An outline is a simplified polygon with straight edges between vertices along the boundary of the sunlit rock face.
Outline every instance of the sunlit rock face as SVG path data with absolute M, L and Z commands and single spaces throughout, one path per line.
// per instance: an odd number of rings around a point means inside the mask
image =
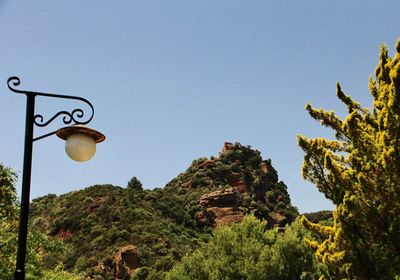
M 241 222 L 244 216 L 243 211 L 239 207 L 242 200 L 242 197 L 238 191 L 233 188 L 228 188 L 228 189 L 212 192 L 201 196 L 199 200 L 199 204 L 206 208 L 205 213 L 198 213 L 199 220 L 203 218 L 204 222 L 206 221 L 205 218 L 207 215 L 213 219 L 213 226 L 228 225 L 234 223 Z

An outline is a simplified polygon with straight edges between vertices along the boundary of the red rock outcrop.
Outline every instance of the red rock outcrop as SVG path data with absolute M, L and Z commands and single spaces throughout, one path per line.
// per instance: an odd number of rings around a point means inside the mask
M 240 223 L 243 219 L 244 215 L 243 212 L 238 209 L 234 207 L 210 207 L 212 208 L 207 208 L 207 212 L 213 214 L 215 218 L 214 219 L 214 227 L 220 226 L 223 225 L 229 225 L 233 223 Z
M 244 216 L 243 212 L 238 208 L 242 199 L 241 195 L 233 188 L 227 188 L 229 189 L 221 190 L 217 191 L 206 194 L 200 197 L 199 204 L 206 207 L 206 211 L 204 211 L 197 213 L 197 217 L 200 223 L 205 224 L 207 216 L 213 218 L 213 226 L 228 225 L 234 223 L 241 222 Z
M 277 212 L 267 213 L 274 210 L 276 204 L 280 202 L 290 205 L 290 199 L 287 194 L 285 185 L 279 182 L 277 172 L 273 167 L 270 160 L 263 160 L 259 151 L 251 149 L 250 146 L 245 147 L 237 143 L 225 142 L 220 153 L 220 158 L 202 159 L 195 164 L 184 174 L 179 177 L 180 186 L 186 188 L 211 189 L 209 193 L 202 195 L 199 199 L 199 203 L 202 209 L 196 213 L 198 223 L 203 226 L 215 226 L 231 224 L 242 220 L 244 214 L 253 213 L 257 218 L 268 220 L 268 227 L 282 227 L 293 219 L 290 214 L 278 213 Z M 277 192 L 276 197 L 269 196 L 266 202 L 266 193 L 269 191 Z M 295 209 L 287 208 L 295 213 Z
M 240 208 L 242 200 L 242 196 L 235 188 L 231 187 L 224 190 L 220 190 L 202 195 L 199 199 L 199 204 L 206 209 L 197 213 L 197 218 L 201 225 L 205 225 L 207 224 L 215 227 L 223 225 L 229 225 L 233 223 L 238 223 L 242 221 L 244 216 L 244 211 Z M 277 212 L 271 212 L 265 217 L 268 221 L 269 228 L 275 227 L 282 228 L 288 223 L 287 217 L 281 213 Z M 259 215 L 258 210 L 254 208 L 249 208 L 250 212 L 257 216 Z M 211 220 L 212 224 L 209 224 Z
M 136 246 L 129 245 L 124 247 L 115 255 L 114 260 L 114 280 L 129 280 L 132 272 L 136 270 L 139 266 L 140 262 L 140 255 Z

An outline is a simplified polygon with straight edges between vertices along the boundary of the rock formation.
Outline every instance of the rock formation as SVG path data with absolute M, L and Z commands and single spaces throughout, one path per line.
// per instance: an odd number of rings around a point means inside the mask
M 282 227 L 293 219 L 296 214 L 296 210 L 290 205 L 290 201 L 285 184 L 279 181 L 277 172 L 273 167 L 270 160 L 263 160 L 260 155 L 259 151 L 253 149 L 249 146 L 243 146 L 238 143 L 233 144 L 229 142 L 225 142 L 218 158 L 211 157 L 211 159 L 204 158 L 194 162 L 187 172 L 179 176 L 179 185 L 191 189 L 195 188 L 200 189 L 209 190 L 209 192 L 202 195 L 198 201 L 204 210 L 197 212 L 197 218 L 201 225 L 210 225 L 214 227 L 221 225 L 225 225 L 241 221 L 244 215 L 251 213 L 260 218 L 268 221 L 269 227 L 277 226 Z
M 197 216 L 200 221 L 205 223 L 206 221 L 205 217 L 210 215 L 213 220 L 213 226 L 227 225 L 238 222 L 241 222 L 244 216 L 243 212 L 238 208 L 242 200 L 242 196 L 232 187 L 224 190 L 216 191 L 200 196 L 199 203 L 200 205 L 206 208 L 205 212 L 200 212 Z
M 114 260 L 114 280 L 129 280 L 132 272 L 136 270 L 139 266 L 140 262 L 140 255 L 136 246 L 130 245 L 124 247 L 115 255 Z

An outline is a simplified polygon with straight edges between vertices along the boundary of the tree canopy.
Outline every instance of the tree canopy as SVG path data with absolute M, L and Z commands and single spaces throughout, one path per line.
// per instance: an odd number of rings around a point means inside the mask
M 129 189 L 136 190 L 140 191 L 144 189 L 143 188 L 142 184 L 138 178 L 136 177 L 132 177 L 129 181 L 127 185 L 128 190 Z
M 277 229 L 266 230 L 266 222 L 258 220 L 253 216 L 249 215 L 239 224 L 217 228 L 212 239 L 192 254 L 187 256 L 166 275 L 168 280 L 182 280 L 197 279 L 201 280 L 218 279 L 269 279 L 273 280 L 304 279 L 314 279 L 319 275 L 324 274 L 324 267 L 315 263 L 311 252 L 303 243 L 303 238 L 306 233 L 300 226 L 297 220 L 291 226 L 287 226 L 284 233 L 280 233 Z
M 361 107 L 359 103 L 343 92 L 339 84 L 337 86 L 337 96 L 347 106 L 348 116 L 343 120 L 333 112 L 313 108 L 309 103 L 306 107 L 309 114 L 323 125 L 333 129 L 336 134 L 336 140 L 330 140 L 323 138 L 308 139 L 302 136 L 297 137 L 300 147 L 304 150 L 303 177 L 315 184 L 320 191 L 336 205 L 333 227 L 314 224 L 303 218 L 303 224 L 324 236 L 323 242 L 309 241 L 310 245 L 315 248 L 318 259 L 328 265 L 330 272 L 335 279 L 400 279 L 400 142 L 400 39 L 396 45 L 397 52 L 393 58 L 389 57 L 386 45 L 381 47 L 378 66 L 375 71 L 375 79 L 370 78 L 369 87 L 374 102 L 371 109 Z

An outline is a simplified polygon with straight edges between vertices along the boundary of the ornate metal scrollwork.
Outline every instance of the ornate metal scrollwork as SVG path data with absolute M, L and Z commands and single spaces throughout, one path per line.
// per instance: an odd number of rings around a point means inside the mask
M 86 124 L 91 120 L 85 121 L 80 121 L 79 119 L 84 117 L 84 113 L 82 109 L 74 109 L 74 110 L 70 112 L 66 111 L 61 111 L 57 113 L 47 121 L 45 123 L 43 115 L 37 114 L 34 117 L 34 124 L 40 127 L 44 127 L 51 123 L 51 122 L 59 116 L 64 115 L 63 119 L 62 117 L 63 123 L 67 125 L 72 123 L 77 124 Z
M 39 92 L 20 90 L 14 87 L 18 87 L 21 83 L 19 77 L 13 76 L 8 79 L 7 84 L 9 89 L 14 92 L 17 93 L 29 95 L 50 97 L 57 98 L 69 99 L 78 100 L 83 102 L 87 104 L 91 109 L 91 115 L 87 120 L 83 120 L 85 114 L 83 110 L 79 108 L 75 109 L 70 112 L 66 111 L 60 111 L 47 120 L 40 114 L 36 114 L 34 117 L 34 124 L 40 127 L 45 127 L 51 123 L 60 116 L 63 116 L 62 120 L 64 124 L 68 125 L 71 124 L 79 124 L 84 125 L 89 123 L 92 119 L 94 115 L 94 108 L 92 104 L 88 100 L 81 97 L 55 94 Z

